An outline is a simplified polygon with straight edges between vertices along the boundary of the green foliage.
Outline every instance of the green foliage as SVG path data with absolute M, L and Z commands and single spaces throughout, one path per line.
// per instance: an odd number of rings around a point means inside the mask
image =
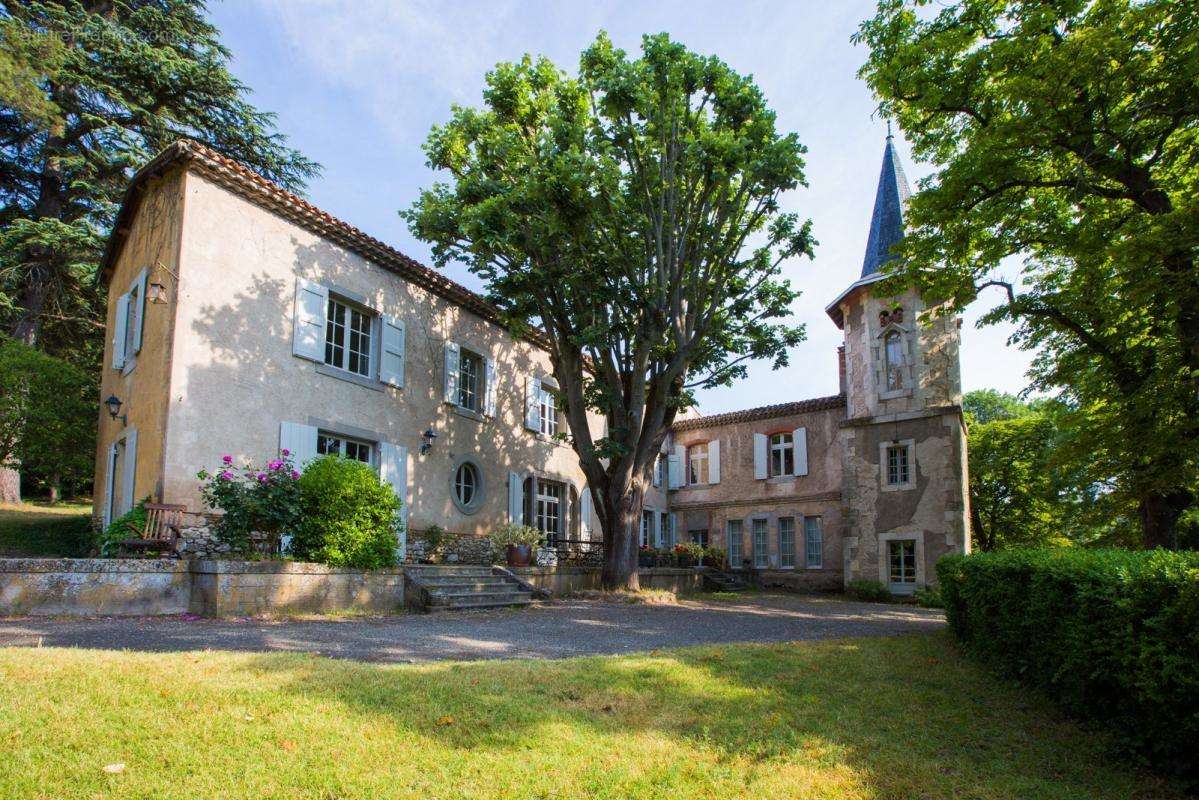
M 430 554 L 436 551 L 444 541 L 447 533 L 441 526 L 435 524 L 429 526 L 423 531 L 423 535 Z
M 766 359 L 781 367 L 804 331 L 787 320 L 796 292 L 780 275 L 783 260 L 813 254 L 810 224 L 780 210 L 780 195 L 803 184 L 803 147 L 793 133 L 781 133 L 759 87 L 718 59 L 694 54 L 664 34 L 644 37 L 640 57 L 630 57 L 602 33 L 582 55 L 576 79 L 543 58 L 500 64 L 487 75 L 483 109 L 456 107 L 447 123 L 433 128 L 425 147 L 431 165 L 452 179 L 426 189 L 405 216 L 415 236 L 431 244 L 436 263 L 466 262 L 515 331 L 543 327 L 575 448 L 601 511 L 605 548 L 621 548 L 633 529 L 618 523 L 635 481 L 646 476 L 667 429 L 696 386 L 726 385 L 744 374 L 747 359 Z M 589 408 L 608 419 L 605 437 L 593 440 L 585 417 Z
M 674 552 L 676 558 L 689 560 L 695 564 L 699 564 L 704 555 L 704 549 L 702 545 L 694 542 L 682 542 L 675 545 Z
M 494 547 L 502 550 L 511 545 L 525 545 L 534 547 L 541 543 L 544 538 L 543 534 L 537 529 L 530 526 L 512 523 L 508 523 L 492 530 L 488 536 Z
M 915 593 L 915 599 L 918 605 L 925 608 L 944 608 L 944 602 L 939 586 L 920 586 Z
M 229 54 L 206 16 L 203 0 L 89 4 L 47 1 L 0 4 L 0 175 L 0 324 L 17 338 L 94 368 L 104 325 L 103 296 L 94 280 L 96 266 L 119 201 L 134 170 L 172 141 L 183 136 L 197 139 L 290 187 L 299 188 L 319 168 L 288 147 L 274 128 L 274 116 L 256 110 L 248 101 L 249 90 L 228 71 Z
M 1108 489 L 1134 499 L 1143 520 L 1146 545 L 1172 547 L 1178 518 L 1194 502 L 1199 464 L 1199 211 L 1195 164 L 1199 162 L 1199 103 L 1195 102 L 1199 65 L 1199 10 L 1193 0 L 1103 0 L 1099 2 L 960 0 L 931 9 L 925 0 L 881 0 L 875 17 L 863 23 L 854 39 L 871 50 L 861 73 L 878 96 L 881 114 L 899 121 L 917 156 L 937 168 L 908 205 L 906 237 L 890 266 L 898 283 L 918 285 L 930 306 L 947 300 L 946 314 L 958 311 L 990 288 L 1001 301 L 983 322 L 1010 320 L 1016 324 L 1015 344 L 1038 352 L 1032 369 L 1033 388 L 1058 395 L 1071 410 L 1061 445 L 1091 467 L 1090 482 L 1117 481 Z
M 134 507 L 119 517 L 113 519 L 107 527 L 97 536 L 97 546 L 101 557 L 117 557 L 120 553 L 120 543 L 126 540 L 140 538 L 146 524 L 147 516 L 144 506 L 151 499 L 147 497 L 137 502 Z
M 993 389 L 984 389 L 965 393 L 962 404 L 963 412 L 969 425 L 983 424 L 1027 416 L 1034 411 L 1031 406 L 1012 394 L 999 392 Z
M 0 504 L 0 557 L 17 557 L 81 558 L 93 555 L 97 544 L 97 536 L 93 530 L 90 504 L 37 504 L 27 503 L 18 505 Z
M 856 579 L 849 582 L 846 591 L 850 596 L 862 601 L 871 602 L 887 602 L 891 600 L 892 596 L 888 589 L 880 581 L 867 579 Z
M 63 488 L 71 493 L 87 487 L 93 476 L 95 452 L 95 434 L 98 416 L 96 377 L 93 373 L 0 335 L 0 465 L 14 459 L 26 474 L 44 484 Z
M 395 564 L 400 507 L 401 503 L 390 485 L 381 481 L 377 474 L 369 465 L 330 454 L 308 462 L 299 480 L 302 513 L 291 544 L 291 552 L 296 558 L 336 566 L 370 569 L 389 567 Z
M 1199 740 L 1199 566 L 1199 553 L 1060 550 L 1023 550 L 944 558 L 937 567 L 949 622 L 956 636 L 977 658 L 1043 690 L 1072 714 L 1097 720 L 1116 731 L 1123 744 L 1159 766 L 1199 784 L 1199 764 L 1194 743 Z
M 233 466 L 233 456 L 223 455 L 222 467 L 214 472 L 202 470 L 196 475 L 201 481 L 201 497 L 207 507 L 223 512 L 215 526 L 214 532 L 219 540 L 229 545 L 234 554 L 248 555 L 265 550 L 265 554 L 272 555 L 279 553 L 283 535 L 298 530 L 302 519 L 300 473 L 293 468 L 288 450 L 284 449 L 281 458 L 270 461 L 262 470 L 247 461 L 241 468 Z M 255 542 L 255 536 L 266 538 Z

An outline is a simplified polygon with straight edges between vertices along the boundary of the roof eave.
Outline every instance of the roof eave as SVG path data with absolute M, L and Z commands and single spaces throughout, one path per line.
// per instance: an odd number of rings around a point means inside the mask
M 877 272 L 856 281 L 839 294 L 831 303 L 826 306 L 825 310 L 839 330 L 844 328 L 843 314 L 840 307 L 848 297 L 862 287 L 881 281 L 888 276 L 882 272 Z

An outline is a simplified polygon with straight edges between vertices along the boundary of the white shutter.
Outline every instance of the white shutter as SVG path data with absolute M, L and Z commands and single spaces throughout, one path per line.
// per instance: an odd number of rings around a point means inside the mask
M 591 536 L 592 496 L 588 485 L 583 485 L 580 495 L 580 537 L 589 540 Z
M 768 476 L 768 438 L 765 434 L 755 433 L 753 437 L 754 467 L 754 476 L 756 480 L 765 480 Z
M 125 437 L 125 449 L 122 476 L 122 502 L 120 510 L 122 514 L 132 509 L 135 502 L 135 477 L 137 454 L 137 430 L 132 428 L 127 430 Z
M 402 503 L 400 515 L 400 523 L 397 530 L 397 559 L 401 561 L 406 557 L 406 547 L 409 504 L 408 483 L 407 451 L 405 447 L 386 442 L 380 442 L 379 449 L 380 479 L 384 482 L 390 484 Z
M 405 360 L 405 327 L 403 321 L 395 317 L 385 316 L 382 320 L 382 332 L 379 380 L 383 383 L 402 388 L 404 384 Z
M 488 358 L 485 362 L 484 391 L 484 415 L 493 418 L 496 414 L 496 367 L 494 359 Z
M 117 298 L 114 323 L 112 362 L 112 367 L 119 370 L 124 366 L 126 355 L 124 351 L 125 345 L 129 302 L 131 297 L 126 293 Z
M 807 445 L 806 428 L 802 427 L 793 430 L 794 456 L 794 476 L 804 476 L 808 474 L 808 452 Z
M 508 499 L 509 521 L 515 524 L 523 524 L 524 501 L 523 492 L 523 478 L 519 473 L 509 472 L 508 479 Z
M 443 396 L 444 402 L 458 405 L 458 385 L 460 365 L 460 348 L 458 344 L 447 340 L 444 346 L 444 375 Z
M 328 289 L 322 285 L 297 277 L 293 321 L 293 355 L 319 362 L 324 361 L 326 318 L 328 299 Z
M 106 530 L 113 519 L 114 481 L 114 465 L 119 445 L 115 442 L 106 450 L 106 470 L 105 499 L 102 516 L 102 526 Z
M 686 451 L 684 446 L 679 445 L 674 447 L 674 453 L 668 456 L 668 488 L 673 489 L 681 488 L 685 483 L 684 478 L 683 467 Z
M 663 456 L 660 452 L 655 458 L 652 466 L 651 479 L 652 485 L 658 488 L 661 484 L 661 472 Z
M 305 464 L 317 456 L 317 428 L 298 423 L 284 421 L 280 423 L 280 455 L 284 449 L 289 450 L 289 456 L 296 469 L 302 471 Z
M 540 380 L 535 378 L 527 378 L 525 389 L 525 411 L 524 415 L 526 428 L 536 431 L 541 429 L 540 423 L 539 394 L 541 386 Z
M 719 440 L 712 440 L 709 445 L 708 483 L 717 485 L 720 481 L 720 444 Z

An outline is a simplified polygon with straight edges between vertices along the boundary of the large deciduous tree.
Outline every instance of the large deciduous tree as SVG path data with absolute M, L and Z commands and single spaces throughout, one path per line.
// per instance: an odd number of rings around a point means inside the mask
M 405 214 L 415 235 L 431 243 L 437 264 L 459 259 L 485 281 L 489 296 L 517 332 L 531 333 L 547 344 L 559 396 L 604 535 L 603 585 L 636 588 L 637 531 L 650 471 L 671 424 L 695 387 L 726 384 L 743 375 L 748 359 L 768 359 L 780 367 L 804 332 L 784 320 L 796 293 L 779 275 L 782 260 L 813 252 L 809 224 L 780 211 L 780 194 L 803 184 L 803 148 L 794 134 L 781 134 L 759 88 L 716 58 L 699 56 L 664 35 L 646 36 L 640 58 L 629 57 L 602 34 L 581 56 L 578 78 L 569 77 L 545 59 L 499 64 L 487 77 L 484 109 L 455 108 L 449 122 L 434 129 L 425 147 L 432 167 L 446 171 L 453 181 L 428 188 Z M 586 423 L 589 409 L 605 418 L 606 430 L 593 432 Z
M 898 120 L 919 158 L 937 167 L 910 202 L 902 258 L 890 262 L 903 281 L 917 284 L 931 304 L 946 300 L 957 311 L 986 289 L 997 291 L 1000 303 L 985 321 L 1008 319 L 1018 323 L 1017 343 L 1039 351 L 1032 373 L 1035 388 L 1057 392 L 1073 410 L 1072 448 L 1089 453 L 1098 474 L 1116 476 L 1121 489 L 1137 499 L 1145 546 L 1175 546 L 1177 520 L 1195 501 L 1199 454 L 1199 47 L 1199 4 L 1194 0 L 960 0 L 947 7 L 922 0 L 881 0 L 876 16 L 862 24 L 855 38 L 871 50 L 862 74 L 879 97 L 881 113 Z M 1019 276 L 1004 275 L 1002 261 L 1012 255 L 1023 259 Z
M 206 15 L 203 0 L 1 0 L 0 11 L 0 329 L 20 341 L 94 368 L 102 347 L 103 297 L 94 280 L 96 266 L 120 199 L 134 170 L 175 138 L 191 137 L 243 162 L 287 187 L 299 189 L 318 167 L 287 146 L 274 129 L 273 115 L 257 111 L 247 100 L 247 89 L 228 72 L 228 53 Z M 12 471 L 0 476 L 0 495 L 12 495 Z

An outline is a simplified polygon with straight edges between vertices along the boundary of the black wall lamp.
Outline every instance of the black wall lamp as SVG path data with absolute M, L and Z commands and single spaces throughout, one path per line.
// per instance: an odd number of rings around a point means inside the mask
M 122 425 L 127 425 L 127 416 L 120 414 L 121 408 L 123 404 L 121 400 L 114 395 L 111 395 L 103 402 L 111 418 L 114 420 L 120 419 Z
M 428 428 L 422 436 L 422 443 L 420 451 L 421 455 L 427 454 L 433 447 L 437 435 L 432 428 Z

